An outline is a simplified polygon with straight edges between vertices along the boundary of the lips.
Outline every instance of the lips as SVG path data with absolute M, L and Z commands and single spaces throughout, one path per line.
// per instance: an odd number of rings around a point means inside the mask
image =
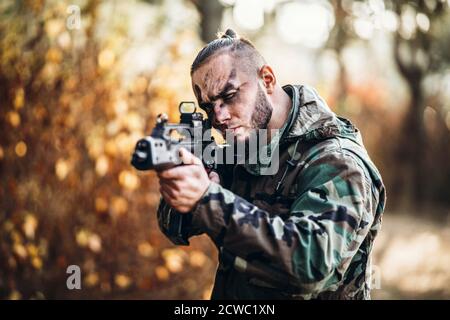
M 237 127 L 228 128 L 228 130 L 231 130 L 233 134 L 235 134 L 237 129 L 238 129 L 242 126 L 235 126 Z
M 240 128 L 242 126 L 229 127 L 226 125 L 221 125 L 218 129 L 223 133 L 225 134 L 225 132 L 230 131 L 233 133 L 234 133 L 236 129 Z

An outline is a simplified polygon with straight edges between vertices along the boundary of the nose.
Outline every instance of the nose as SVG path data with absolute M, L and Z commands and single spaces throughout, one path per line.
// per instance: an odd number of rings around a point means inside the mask
M 222 125 L 226 123 L 226 121 L 230 119 L 230 114 L 227 106 L 224 105 L 219 103 L 215 103 L 213 111 L 214 109 L 215 118 L 216 122 L 220 125 Z

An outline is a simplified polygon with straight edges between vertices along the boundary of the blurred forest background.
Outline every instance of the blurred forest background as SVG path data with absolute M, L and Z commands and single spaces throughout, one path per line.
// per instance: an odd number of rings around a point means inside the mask
M 387 185 L 388 199 L 382 232 L 375 243 L 374 298 L 450 298 L 450 0 L 391 1 L 387 0 L 352 1 L 262 0 L 184 0 L 110 1 L 2 0 L 0 4 L 0 299 L 111 298 L 140 299 L 196 299 L 209 298 L 217 261 L 214 247 L 206 236 L 197 237 L 189 247 L 174 247 L 161 233 L 156 225 L 155 208 L 159 199 L 154 173 L 139 173 L 130 166 L 130 156 L 136 141 L 152 129 L 157 113 L 168 112 L 172 121 L 177 121 L 177 102 L 194 98 L 190 88 L 189 67 L 198 50 L 220 30 L 231 27 L 252 40 L 273 67 L 281 83 L 314 85 L 336 113 L 350 118 L 362 131 L 365 142 Z M 66 268 L 72 264 L 80 265 L 82 272 L 82 290 L 68 290 Z

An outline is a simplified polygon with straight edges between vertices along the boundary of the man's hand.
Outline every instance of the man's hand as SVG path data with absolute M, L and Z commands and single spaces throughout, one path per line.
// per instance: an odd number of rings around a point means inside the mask
M 180 148 L 180 157 L 183 163 L 183 165 L 157 172 L 159 178 L 160 192 L 167 203 L 175 210 L 182 213 L 187 213 L 192 210 L 209 187 L 210 181 L 219 182 L 219 178 L 216 172 L 211 172 L 209 176 L 203 166 L 202 161 L 184 148 Z

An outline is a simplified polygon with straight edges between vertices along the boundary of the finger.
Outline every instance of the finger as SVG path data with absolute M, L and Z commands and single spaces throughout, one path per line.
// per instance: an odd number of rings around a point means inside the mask
M 182 146 L 179 150 L 179 153 L 181 161 L 186 165 L 202 165 L 202 161 L 190 152 L 184 148 Z
M 161 194 L 166 201 L 168 203 L 172 206 L 174 206 L 178 204 L 183 203 L 184 199 L 182 199 L 180 193 L 170 188 L 161 188 L 160 191 Z
M 160 190 L 164 191 L 168 195 L 175 200 L 182 202 L 187 201 L 191 201 L 196 198 L 197 192 L 196 194 L 195 190 L 191 190 L 189 185 L 185 184 L 175 183 L 174 185 L 170 185 L 166 184 L 165 185 L 161 185 Z
M 178 192 L 181 190 L 182 190 L 178 182 L 179 182 L 179 180 L 167 179 L 162 179 L 162 177 L 159 181 L 160 188 L 170 188 Z
M 183 172 L 181 172 L 179 171 L 183 171 L 181 165 L 180 167 L 176 167 L 169 169 L 157 172 L 157 175 L 159 179 L 171 179 L 175 180 L 180 179 L 183 177 Z
M 172 200 L 174 200 L 178 198 L 178 194 L 175 190 L 170 187 L 166 186 L 161 186 L 160 190 L 161 194 L 166 196 Z
M 167 191 L 161 188 L 160 191 L 160 192 L 162 196 L 166 202 L 167 203 L 170 205 L 172 205 L 172 198 L 167 192 Z
M 216 172 L 212 171 L 211 171 L 208 176 L 211 181 L 216 183 L 220 184 L 220 178 L 218 174 Z
M 196 165 L 183 165 L 181 166 L 175 167 L 170 169 L 158 172 L 158 177 L 161 179 L 167 179 L 180 180 L 193 175 L 193 173 L 198 173 L 198 166 Z M 202 170 L 204 170 L 202 166 Z
M 160 181 L 159 185 L 160 189 L 168 190 L 170 189 L 176 192 L 180 192 L 180 190 L 182 190 L 178 184 L 172 180 L 160 180 Z
M 163 190 L 160 191 L 160 192 L 167 204 L 178 212 L 182 213 L 186 213 L 190 212 L 190 208 L 187 206 L 181 204 L 182 202 L 173 197 L 169 194 L 169 191 Z
M 190 212 L 190 209 L 188 207 L 184 206 L 181 206 L 177 208 L 177 212 L 178 212 L 182 214 L 186 214 Z

